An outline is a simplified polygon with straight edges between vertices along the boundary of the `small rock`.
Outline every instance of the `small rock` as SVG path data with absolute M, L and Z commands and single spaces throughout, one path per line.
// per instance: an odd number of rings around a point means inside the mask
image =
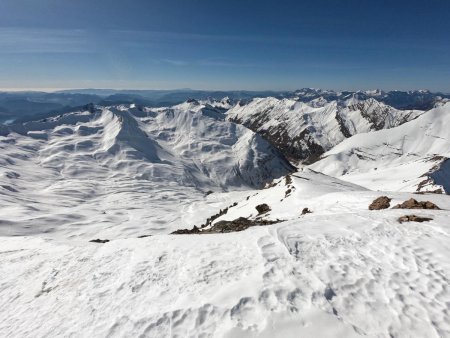
M 290 175 L 286 175 L 285 178 L 285 185 L 289 185 L 292 184 L 292 179 Z
M 413 221 L 414 222 L 421 222 L 430 221 L 434 219 L 426 217 L 421 217 L 414 215 L 406 215 L 401 217 L 397 220 L 401 223 L 405 222 L 409 222 Z
M 369 210 L 379 210 L 386 209 L 390 207 L 390 203 L 391 199 L 385 196 L 383 196 L 376 198 L 369 206 Z
M 263 214 L 268 212 L 272 210 L 271 209 L 267 204 L 263 203 L 263 204 L 258 205 L 255 207 L 259 214 Z
M 312 211 L 308 208 L 303 208 L 302 212 L 300 213 L 303 215 L 310 213 L 312 213 Z
M 101 243 L 101 244 L 109 242 L 109 240 L 107 239 L 94 239 L 89 241 L 90 242 L 97 243 Z

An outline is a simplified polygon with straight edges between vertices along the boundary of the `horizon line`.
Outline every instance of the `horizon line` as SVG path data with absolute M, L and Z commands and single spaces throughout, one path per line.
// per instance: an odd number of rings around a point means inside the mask
M 424 91 L 432 93 L 449 95 L 450 93 L 442 90 L 435 91 L 423 88 L 402 90 L 396 89 L 385 90 L 380 88 L 364 89 L 326 89 L 318 87 L 300 87 L 296 89 L 283 89 L 279 90 L 275 89 L 209 89 L 187 88 L 173 88 L 169 89 L 165 88 L 132 88 L 96 87 L 75 87 L 69 88 L 45 87 L 41 88 L 37 87 L 23 88 L 4 88 L 0 87 L 0 92 L 3 93 L 37 92 L 50 93 L 55 93 L 65 91 L 98 90 L 123 91 L 193 91 L 208 92 L 206 91 L 225 92 L 237 91 L 246 92 L 272 92 L 276 93 L 289 92 L 293 92 L 304 89 L 308 89 L 328 91 L 341 92 L 347 91 L 352 92 L 360 92 L 374 91 L 393 92 L 395 91 L 404 92 Z

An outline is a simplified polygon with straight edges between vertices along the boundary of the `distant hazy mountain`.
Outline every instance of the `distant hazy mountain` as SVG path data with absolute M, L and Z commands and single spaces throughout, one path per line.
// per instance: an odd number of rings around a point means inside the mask
M 38 116 L 42 117 L 56 115 L 90 103 L 106 105 L 129 104 L 133 103 L 151 107 L 159 107 L 176 105 L 189 99 L 204 100 L 220 100 L 226 96 L 232 101 L 248 102 L 255 98 L 275 97 L 279 99 L 284 98 L 320 105 L 322 101 L 330 102 L 334 100 L 343 101 L 354 99 L 365 100 L 373 97 L 378 101 L 399 109 L 414 109 L 427 110 L 443 100 L 450 99 L 450 95 L 439 93 L 433 93 L 424 90 L 418 91 L 395 91 L 385 92 L 380 90 L 368 91 L 335 91 L 305 88 L 300 90 L 290 92 L 270 91 L 209 91 L 185 89 L 171 90 L 123 90 L 101 89 L 83 89 L 67 90 L 50 93 L 40 92 L 0 92 L 0 123 L 7 121 Z

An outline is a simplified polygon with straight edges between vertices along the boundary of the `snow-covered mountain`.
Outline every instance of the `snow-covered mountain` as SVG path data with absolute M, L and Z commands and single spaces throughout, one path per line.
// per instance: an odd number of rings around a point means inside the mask
M 358 134 L 345 140 L 324 154 L 321 160 L 311 165 L 311 168 L 336 177 L 365 186 L 371 189 L 415 191 L 428 191 L 439 190 L 450 193 L 450 137 L 450 102 L 427 112 L 416 119 L 391 129 Z
M 137 337 L 450 337 L 450 268 L 450 201 L 448 195 L 426 192 L 450 192 L 450 103 L 441 100 L 431 111 L 399 110 L 381 102 L 386 93 L 381 91 L 340 93 L 308 89 L 294 97 L 254 99 L 245 103 L 212 98 L 191 99 L 175 106 L 155 108 L 140 104 L 89 105 L 84 108 L 0 128 L 0 337 L 56 337 L 62 336 Z M 393 207 L 413 198 L 434 208 L 407 210 Z M 295 170 L 282 154 L 318 161 Z M 372 202 L 380 197 L 388 203 L 383 210 L 368 210 Z
M 90 236 L 98 231 L 99 227 L 105 232 L 119 237 L 136 232 L 151 232 L 166 231 L 167 220 L 182 217 L 182 209 L 172 212 L 154 214 L 145 204 L 152 203 L 157 207 L 163 209 L 174 202 L 176 196 L 181 199 L 180 206 L 188 207 L 197 200 L 203 200 L 204 193 L 261 187 L 266 183 L 293 170 L 285 158 L 261 137 L 243 126 L 225 121 L 223 113 L 214 107 L 196 102 L 187 102 L 182 105 L 154 110 L 127 106 L 102 107 L 69 113 L 56 117 L 3 127 L 0 138 L 0 188 L 3 196 L 2 211 L 4 225 L 0 230 L 2 234 L 26 234 L 30 233 L 72 231 L 72 236 Z M 89 218 L 105 218 L 103 226 L 84 227 L 87 201 L 90 210 L 98 210 Z M 138 228 L 145 219 L 146 230 Z M 135 210 L 132 217 L 127 216 L 130 208 Z M 24 199 L 29 201 L 26 207 L 19 202 Z M 48 215 L 55 208 L 59 210 L 57 214 Z M 23 208 L 29 211 L 23 215 Z
M 433 93 L 428 90 L 421 90 L 401 91 L 397 90 L 389 91 L 384 91 L 379 89 L 362 91 L 342 91 L 326 90 L 311 88 L 303 88 L 292 93 L 288 93 L 282 96 L 289 98 L 292 98 L 304 102 L 309 102 L 313 100 L 322 99 L 328 101 L 345 101 L 350 99 L 365 100 L 370 98 L 374 98 L 378 101 L 396 108 L 397 109 L 405 110 L 409 109 L 416 110 L 429 110 L 442 100 L 450 97 L 450 95 L 441 93 Z
M 391 128 L 418 117 L 424 111 L 412 110 L 398 110 L 379 102 L 373 98 L 362 100 L 353 94 L 340 100 L 327 101 L 323 96 L 316 98 L 314 94 L 311 101 L 305 102 L 289 99 L 263 98 L 253 100 L 247 104 L 239 104 L 228 110 L 227 115 L 229 120 L 243 125 L 260 134 L 280 150 L 286 156 L 294 161 L 300 161 L 313 162 L 322 154 L 349 137 L 356 134 L 376 130 Z M 304 98 L 306 93 L 302 93 Z

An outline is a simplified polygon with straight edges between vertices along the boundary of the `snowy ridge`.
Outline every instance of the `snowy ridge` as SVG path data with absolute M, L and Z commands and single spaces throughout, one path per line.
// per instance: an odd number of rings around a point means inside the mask
M 304 88 L 284 96 L 303 102 L 311 102 L 315 100 L 323 100 L 329 102 L 333 101 L 346 102 L 349 104 L 356 101 L 363 101 L 372 98 L 387 105 L 403 110 L 428 110 L 432 108 L 440 102 L 449 98 L 449 94 L 437 93 L 433 93 L 427 90 L 421 90 L 401 91 L 397 90 L 389 91 L 384 91 L 379 89 L 362 91 L 342 91 L 326 90 L 310 88 Z
M 232 189 L 242 190 L 260 186 L 291 171 L 292 167 L 281 154 L 259 136 L 242 126 L 224 121 L 223 114 L 208 107 L 200 105 L 187 110 L 183 107 L 165 108 L 158 111 L 123 106 L 99 108 L 93 113 L 88 111 L 71 113 L 45 120 L 10 126 L 5 136 L 0 136 L 1 155 L 0 186 L 2 193 L 2 234 L 19 234 L 52 233 L 56 236 L 89 237 L 102 234 L 108 237 L 122 237 L 163 232 L 168 233 L 178 228 L 186 207 L 190 208 L 194 202 L 205 203 L 204 194 L 208 191 L 220 192 Z M 148 208 L 149 203 L 164 212 L 155 213 L 152 208 Z M 173 203 L 181 199 L 180 207 L 173 210 Z M 196 223 L 202 216 L 191 222 Z
M 315 97 L 316 89 L 307 89 L 313 104 L 290 99 L 256 99 L 247 105 L 236 105 L 227 115 L 227 102 L 189 100 L 176 106 L 153 109 L 135 105 L 96 107 L 35 121 L 3 127 L 0 131 L 0 314 L 0 337 L 21 337 L 97 336 L 102 337 L 375 337 L 450 337 L 450 196 L 443 194 L 414 194 L 407 191 L 448 189 L 450 173 L 449 148 L 450 104 L 441 104 L 429 111 L 397 111 L 363 95 L 382 96 L 383 92 L 343 94 L 345 101 L 328 100 Z M 273 131 L 273 139 L 312 154 L 316 147 L 328 150 L 317 162 L 294 171 L 282 154 L 265 140 L 264 129 Z M 241 219 L 252 221 L 254 225 L 240 232 L 210 233 L 212 228 Z M 441 209 L 396 209 L 392 207 L 411 198 L 435 203 Z M 261 136 L 239 124 L 227 121 L 233 112 L 262 128 Z M 382 194 L 391 199 L 389 208 L 369 211 L 368 205 Z M 399 222 L 399 218 L 413 213 L 427 222 Z M 198 229 L 196 234 L 170 234 L 178 229 Z M 201 230 L 196 227 L 209 219 L 213 221 Z
M 366 100 L 359 100 L 354 95 L 342 101 L 335 100 L 328 102 L 322 97 L 306 103 L 290 99 L 262 98 L 253 100 L 249 103 L 244 105 L 239 104 L 227 111 L 228 120 L 242 124 L 259 133 L 275 146 L 289 158 L 295 161 L 302 160 L 313 161 L 324 152 L 338 144 L 346 138 L 356 134 L 375 130 L 391 128 L 418 117 L 423 111 L 401 111 L 370 98 Z
M 0 332 L 6 335 L 23 337 L 78 334 L 114 337 L 129 336 L 170 337 L 203 336 L 228 337 L 274 336 L 367 337 L 411 336 L 444 337 L 450 334 L 450 324 L 447 305 L 450 300 L 448 272 L 450 268 L 448 259 L 450 228 L 447 211 L 416 210 L 420 215 L 433 216 L 433 222 L 416 224 L 399 224 L 395 219 L 404 214 L 403 210 L 368 211 L 367 205 L 380 194 L 306 169 L 286 178 L 280 179 L 270 188 L 236 196 L 237 205 L 223 219 L 255 214 L 255 205 L 264 201 L 273 209 L 262 217 L 286 220 L 269 227 L 253 227 L 243 232 L 211 235 L 162 235 L 138 239 L 120 239 L 102 245 L 91 243 L 62 243 L 35 237 L 0 238 L 2 286 L 8 286 L 8 292 L 0 291 L 4 306 L 0 310 L 7 320 L 0 322 Z M 450 205 L 445 195 L 425 196 L 446 210 Z M 405 200 L 410 194 L 390 193 L 393 204 Z M 300 215 L 303 207 L 311 208 L 312 214 Z M 196 208 L 186 213 L 199 212 Z M 286 197 L 287 188 L 292 192 Z
M 450 127 L 450 103 L 430 110 L 414 120 L 392 129 L 359 134 L 345 140 L 323 155 L 321 160 L 311 165 L 312 169 L 362 185 L 372 189 L 408 191 L 427 191 L 440 189 L 450 192 L 448 165 L 447 159 L 450 155 L 450 141 L 448 131 Z

